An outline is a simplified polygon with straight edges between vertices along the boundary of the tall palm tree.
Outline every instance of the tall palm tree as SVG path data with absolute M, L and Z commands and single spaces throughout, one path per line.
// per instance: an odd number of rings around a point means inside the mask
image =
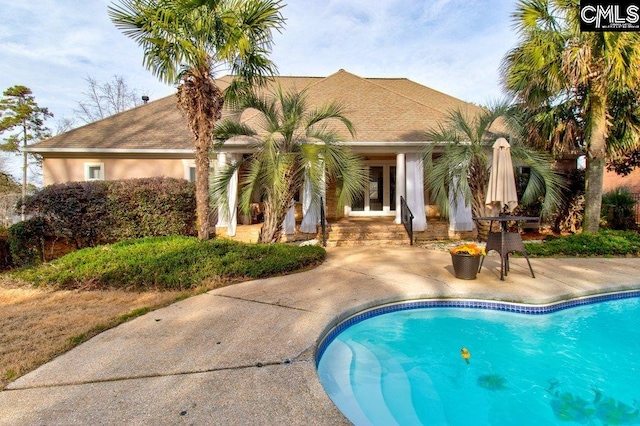
M 637 137 L 612 137 L 612 129 L 618 125 L 610 120 L 616 94 L 640 89 L 640 34 L 633 32 L 580 32 L 580 0 L 520 0 L 513 15 L 516 28 L 521 38 L 519 44 L 505 56 L 502 68 L 505 87 L 521 102 L 533 108 L 546 104 L 555 105 L 568 101 L 574 101 L 579 118 L 584 125 L 584 143 L 587 163 L 586 200 L 583 230 L 587 232 L 597 232 L 599 225 L 604 170 L 607 154 L 613 151 L 627 150 L 638 143 L 638 126 L 625 126 L 626 131 Z
M 120 0 L 108 8 L 109 17 L 123 33 L 137 42 L 144 50 L 144 63 L 160 80 L 172 84 L 179 83 L 177 94 L 177 106 L 185 116 L 194 139 L 196 175 L 196 190 L 198 233 L 200 239 L 209 239 L 209 171 L 210 153 L 213 143 L 212 132 L 215 124 L 220 118 L 225 99 L 231 100 L 252 85 L 263 83 L 267 77 L 274 74 L 276 68 L 268 58 L 270 51 L 273 30 L 280 30 L 284 22 L 280 0 Z M 224 94 L 214 81 L 214 69 L 227 69 L 236 77 Z
M 474 217 L 485 216 L 485 203 L 490 171 L 490 158 L 497 137 L 506 137 L 511 142 L 511 154 L 515 164 L 529 167 L 531 171 L 521 202 L 525 205 L 533 203 L 543 196 L 542 215 L 549 215 L 560 200 L 561 176 L 552 169 L 553 160 L 549 154 L 532 149 L 521 143 L 515 132 L 519 129 L 518 123 L 512 122 L 509 103 L 505 101 L 486 108 L 475 117 L 469 117 L 459 110 L 451 111 L 447 120 L 436 129 L 430 129 L 427 133 L 427 138 L 436 143 L 427 145 L 423 153 L 425 169 L 425 183 L 439 209 L 445 216 L 449 215 L 450 194 L 456 201 L 460 194 L 464 200 L 469 200 Z M 486 237 L 488 230 L 488 222 L 475 220 L 480 238 Z
M 215 128 L 215 136 L 221 143 L 233 137 L 246 136 L 256 140 L 255 151 L 251 156 L 228 167 L 214 179 L 213 191 L 215 200 L 222 204 L 227 198 L 228 181 L 237 169 L 245 170 L 241 183 L 240 208 L 248 213 L 253 196 L 257 194 L 261 196 L 264 204 L 264 222 L 260 232 L 259 241 L 263 243 L 278 242 L 281 238 L 283 222 L 288 211 L 293 204 L 294 197 L 303 187 L 305 180 L 310 186 L 312 203 L 318 204 L 324 187 L 333 181 L 337 184 L 338 209 L 350 202 L 363 190 L 365 179 L 363 162 L 349 148 L 341 144 L 336 126 L 341 125 L 353 136 L 356 132 L 351 122 L 344 114 L 344 107 L 334 102 L 311 109 L 307 103 L 306 91 L 285 91 L 279 87 L 271 96 L 249 95 L 241 102 L 240 109 L 255 109 L 262 117 L 260 130 L 232 120 L 221 121 Z

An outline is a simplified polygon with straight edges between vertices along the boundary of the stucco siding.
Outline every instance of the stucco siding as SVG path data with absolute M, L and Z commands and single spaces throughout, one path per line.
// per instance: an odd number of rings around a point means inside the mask
M 625 187 L 632 193 L 640 193 L 640 169 L 634 169 L 629 175 L 625 176 L 621 176 L 612 171 L 605 171 L 603 189 L 604 192 L 608 192 L 613 190 L 619 187 Z
M 85 163 L 99 164 L 104 163 L 104 180 L 110 180 L 163 176 L 178 178 L 185 178 L 185 161 L 180 159 L 120 159 L 98 158 L 46 158 L 43 162 L 43 182 L 45 186 L 51 184 L 85 180 Z

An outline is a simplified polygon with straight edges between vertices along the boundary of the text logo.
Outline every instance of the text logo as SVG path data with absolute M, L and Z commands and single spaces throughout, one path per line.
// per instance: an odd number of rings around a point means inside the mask
M 582 31 L 640 31 L 640 2 L 622 1 L 610 2 L 586 0 L 581 0 L 580 5 L 580 18 Z

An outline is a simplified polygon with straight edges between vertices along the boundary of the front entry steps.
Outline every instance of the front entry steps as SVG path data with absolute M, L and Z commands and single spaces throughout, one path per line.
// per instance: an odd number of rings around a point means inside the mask
M 394 223 L 394 217 L 351 217 L 340 219 L 336 221 L 330 221 L 327 225 L 327 247 L 348 246 L 362 246 L 366 245 L 379 246 L 410 245 L 410 241 L 403 225 Z M 414 244 L 425 241 L 472 238 L 471 233 L 464 233 L 464 235 L 451 235 L 449 231 L 449 225 L 448 221 L 429 218 L 427 222 L 427 230 L 420 232 L 414 232 Z M 238 225 L 236 235 L 232 239 L 239 241 L 254 243 L 257 241 L 261 224 Z M 319 226 L 317 235 L 297 233 L 291 236 L 283 236 L 282 242 L 300 242 L 312 239 L 323 240 Z M 216 229 L 216 235 L 220 237 L 226 237 L 226 228 Z
M 404 245 L 409 245 L 410 241 L 403 225 L 394 223 L 394 218 L 389 217 L 379 218 L 351 218 L 344 218 L 328 224 L 327 241 L 327 247 L 358 246 L 368 245 L 379 246 Z

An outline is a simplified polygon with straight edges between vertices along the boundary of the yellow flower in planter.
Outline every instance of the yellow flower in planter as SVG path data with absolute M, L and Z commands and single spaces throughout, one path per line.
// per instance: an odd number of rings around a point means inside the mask
M 465 244 L 459 245 L 451 249 L 450 252 L 452 254 L 465 254 L 475 256 L 485 256 L 486 254 L 485 248 L 472 243 L 468 243 L 470 244 Z

